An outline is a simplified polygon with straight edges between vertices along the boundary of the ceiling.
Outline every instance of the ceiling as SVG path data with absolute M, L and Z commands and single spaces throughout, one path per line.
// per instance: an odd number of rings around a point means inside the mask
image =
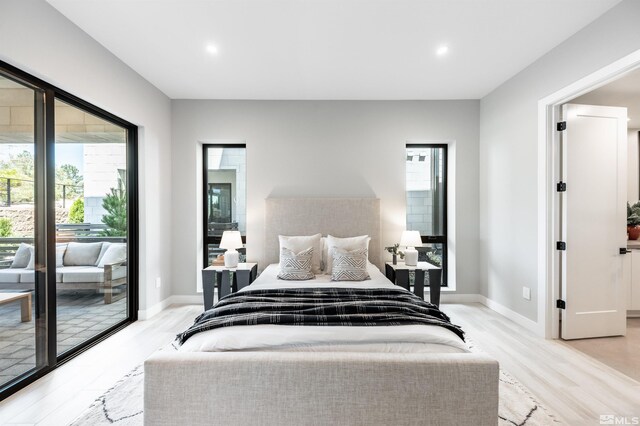
M 55 8 L 168 96 L 179 99 L 479 99 L 604 13 L 621 0 L 242 0 L 46 0 Z M 441 56 L 435 54 L 441 45 L 448 46 L 449 52 Z M 212 56 L 205 47 L 214 44 L 218 53 Z
M 628 126 L 629 129 L 640 129 L 640 68 L 630 72 L 616 80 L 570 101 L 572 103 L 591 105 L 614 106 L 626 107 L 629 110 L 627 115 L 629 119 Z

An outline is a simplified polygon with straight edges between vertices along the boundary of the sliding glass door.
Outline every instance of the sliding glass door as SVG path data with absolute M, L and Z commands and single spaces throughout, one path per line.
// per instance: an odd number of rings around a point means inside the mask
M 43 299 L 43 280 L 35 272 L 35 261 L 38 248 L 34 243 L 36 232 L 36 201 L 35 184 L 36 172 L 34 160 L 37 132 L 35 125 L 36 105 L 42 97 L 43 93 L 0 74 L 0 385 L 14 381 L 24 374 L 43 366 L 46 337 L 46 324 L 42 311 L 36 308 Z
M 50 371 L 80 351 L 137 319 L 137 160 L 137 127 L 5 63 L 0 62 L 0 400 Z
M 57 277 L 56 281 L 57 319 L 57 354 L 65 354 L 102 332 L 127 319 L 128 315 L 127 287 L 129 283 L 127 275 L 127 161 L 127 128 L 111 123 L 74 105 L 55 99 L 55 192 Z

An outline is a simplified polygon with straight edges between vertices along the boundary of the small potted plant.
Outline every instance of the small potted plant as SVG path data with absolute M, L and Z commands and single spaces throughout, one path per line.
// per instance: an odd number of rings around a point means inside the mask
M 385 247 L 386 251 L 387 251 L 392 254 L 392 262 L 395 266 L 397 263 L 397 258 L 399 255 L 400 259 L 404 259 L 404 252 L 398 250 L 399 246 L 398 242 L 394 245 L 389 247 Z
M 640 201 L 639 201 L 632 205 L 627 202 L 627 228 L 628 236 L 629 240 L 637 240 L 640 236 Z

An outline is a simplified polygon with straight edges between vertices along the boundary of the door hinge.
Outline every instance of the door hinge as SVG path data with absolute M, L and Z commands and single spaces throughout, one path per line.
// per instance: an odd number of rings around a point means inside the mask
M 556 249 L 559 250 L 566 250 L 566 243 L 562 241 L 558 241 L 556 245 Z
M 567 184 L 563 182 L 562 181 L 558 183 L 557 184 L 557 192 L 566 192 Z
M 558 299 L 556 302 L 556 307 L 559 309 L 566 309 L 566 302 L 564 300 Z
M 557 131 L 562 131 L 566 130 L 567 125 L 565 120 L 557 123 Z

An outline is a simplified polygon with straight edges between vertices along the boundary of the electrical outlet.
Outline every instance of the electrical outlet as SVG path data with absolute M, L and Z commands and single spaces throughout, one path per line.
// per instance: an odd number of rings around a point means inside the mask
M 522 295 L 524 299 L 529 300 L 531 300 L 531 291 L 529 287 L 523 287 Z
M 156 280 L 156 288 L 161 288 L 161 277 L 157 277 Z

